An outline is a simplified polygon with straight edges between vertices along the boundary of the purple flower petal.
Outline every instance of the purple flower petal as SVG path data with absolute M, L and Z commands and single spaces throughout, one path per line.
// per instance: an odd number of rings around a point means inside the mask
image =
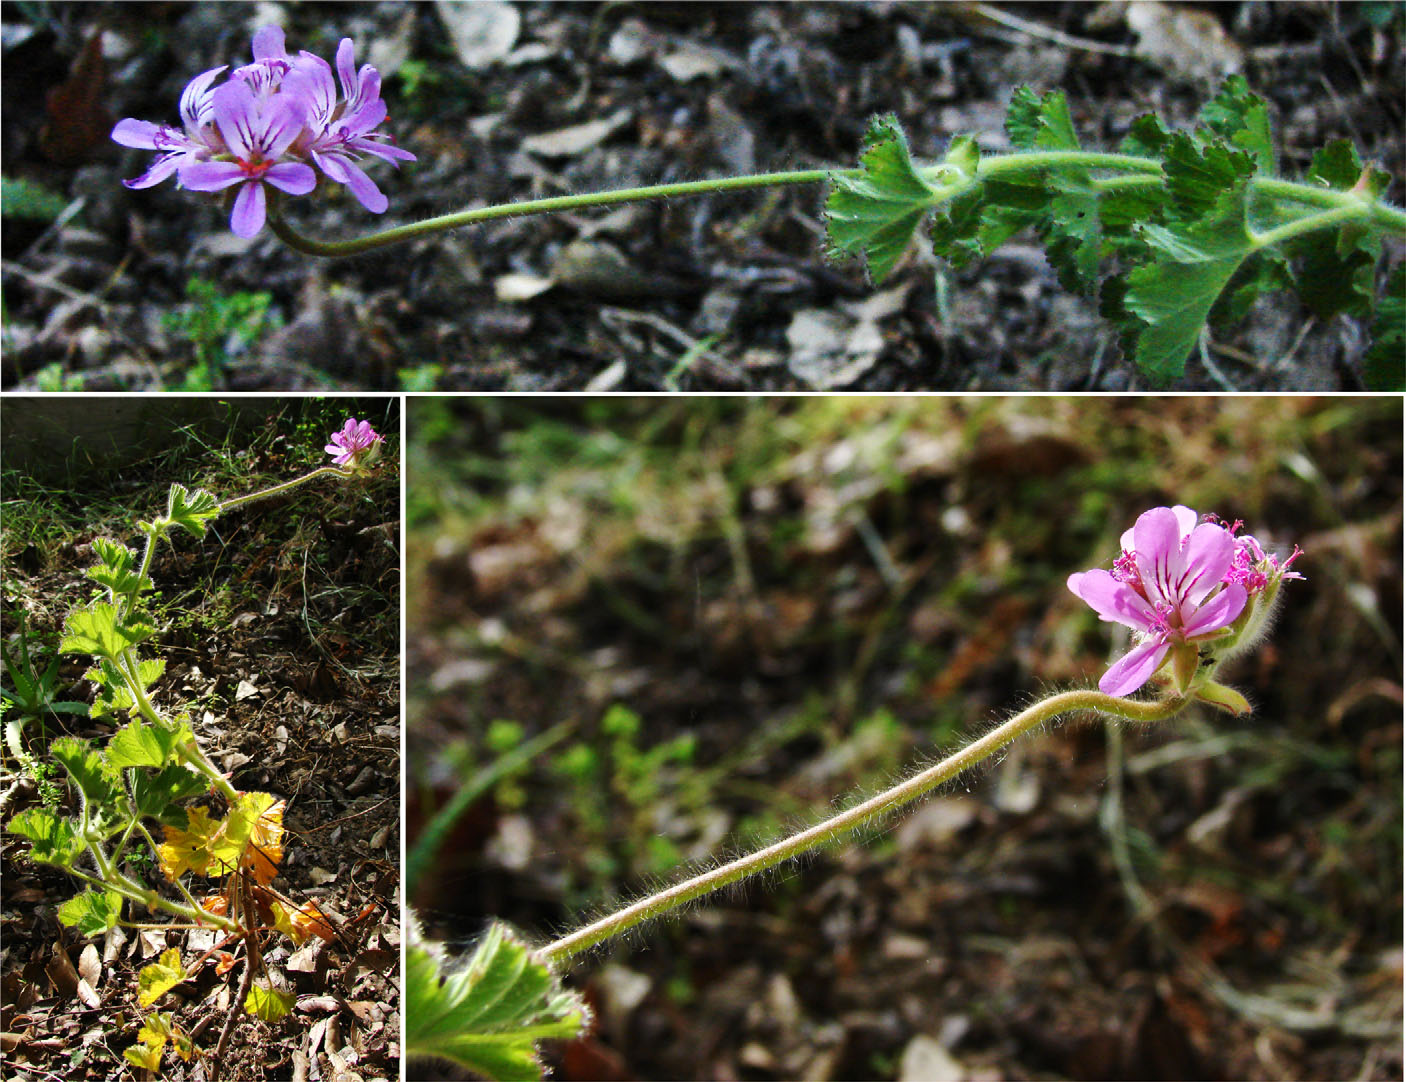
M 155 160 L 146 172 L 131 180 L 123 180 L 124 186 L 130 189 L 141 189 L 153 186 L 168 178 L 177 168 L 186 156 L 183 152 L 174 152 L 165 154 Z
M 192 133 L 213 120 L 213 112 L 209 87 L 216 77 L 226 70 L 227 66 L 221 66 L 202 73 L 193 78 L 183 90 L 180 100 L 180 113 L 187 130 Z
M 246 82 L 236 80 L 227 83 L 214 91 L 212 98 L 215 119 L 232 153 L 238 159 L 247 160 L 255 147 L 259 145 L 259 124 L 258 105 L 254 92 Z
M 330 178 L 347 186 L 362 205 L 368 210 L 374 213 L 383 213 L 388 207 L 388 199 L 361 169 L 346 158 L 337 154 L 322 154 L 315 153 L 314 158 L 317 163 Z
M 111 138 L 123 146 L 152 150 L 157 148 L 155 140 L 163 128 L 153 123 L 130 118 L 119 121 L 112 131 Z
M 1206 522 L 1190 532 L 1185 549 L 1185 578 L 1177 587 L 1180 594 L 1193 604 L 1197 604 L 1219 584 L 1234 561 L 1236 546 L 1233 536 L 1223 527 Z
M 247 238 L 255 236 L 263 227 L 266 215 L 266 199 L 263 184 L 251 181 L 243 185 L 236 198 L 231 217 L 231 229 L 236 235 Z
M 1127 584 L 1117 581 L 1107 570 L 1095 569 L 1090 571 L 1071 575 L 1067 581 L 1069 589 L 1094 609 L 1102 620 L 1121 623 L 1135 630 L 1147 630 L 1155 621 L 1156 614 L 1152 607 Z
M 1188 638 L 1224 628 L 1233 623 L 1243 610 L 1248 598 L 1245 588 L 1238 584 L 1230 584 L 1220 593 L 1203 604 L 1184 625 L 1183 634 Z
M 180 181 L 183 186 L 194 191 L 216 191 L 221 190 L 247 179 L 243 169 L 235 162 L 193 162 L 181 166 L 179 172 Z
M 275 25 L 260 28 L 255 34 L 252 43 L 252 54 L 255 60 L 276 59 L 286 58 L 284 30 Z
M 264 175 L 263 180 L 290 194 L 301 195 L 312 191 L 316 184 L 316 174 L 312 168 L 306 164 L 293 162 L 281 162 L 271 167 Z
M 1150 640 L 1135 647 L 1127 654 L 1112 665 L 1099 681 L 1099 689 L 1108 695 L 1123 696 L 1137 690 L 1153 675 L 1169 650 L 1169 645 L 1166 641 Z

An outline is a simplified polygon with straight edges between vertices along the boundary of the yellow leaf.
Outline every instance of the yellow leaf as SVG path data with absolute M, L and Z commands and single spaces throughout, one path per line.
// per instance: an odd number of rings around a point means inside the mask
M 270 987 L 255 985 L 250 991 L 245 1003 L 245 1009 L 247 1013 L 254 1015 L 267 1022 L 276 1022 L 287 1014 L 296 1000 L 295 995 Z
M 172 882 L 189 869 L 199 875 L 224 874 L 220 871 L 209 871 L 214 841 L 221 831 L 224 822 L 211 819 L 207 809 L 200 806 L 187 808 L 187 829 L 164 826 L 165 842 L 158 846 L 158 856 L 163 871 Z
M 265 793 L 246 793 L 239 796 L 223 819 L 212 819 L 207 809 L 199 806 L 187 808 L 187 829 L 165 826 L 165 843 L 157 847 L 160 863 L 168 878 L 174 880 L 188 870 L 203 876 L 222 876 L 230 874 L 246 859 L 246 847 L 253 838 L 262 837 L 269 843 L 269 859 L 250 863 L 257 877 L 267 872 L 269 877 L 259 881 L 267 883 L 274 874 L 271 870 L 281 858 L 282 802 L 275 805 L 274 797 Z
M 256 882 L 267 886 L 277 875 L 277 866 L 283 856 L 282 841 L 284 830 L 282 820 L 285 802 L 280 800 L 263 810 L 255 820 L 242 865 L 251 869 Z M 250 794 L 264 796 L 267 794 Z
M 138 1043 L 124 1050 L 124 1057 L 134 1065 L 152 1071 L 159 1071 L 162 1053 L 168 1039 L 172 1041 L 177 1052 L 183 1060 L 188 1060 L 193 1050 L 193 1043 L 173 1021 L 169 1013 L 163 1012 L 146 1017 L 138 1034 Z
M 182 967 L 179 948 L 170 948 L 162 954 L 157 962 L 143 968 L 139 975 L 139 1006 L 148 1007 L 173 987 L 185 979 L 186 975 Z

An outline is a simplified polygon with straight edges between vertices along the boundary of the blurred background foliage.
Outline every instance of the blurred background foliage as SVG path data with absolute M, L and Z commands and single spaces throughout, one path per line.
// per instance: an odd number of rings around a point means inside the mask
M 1272 551 L 1306 550 L 1271 640 L 1226 672 L 1257 708 L 1243 721 L 1193 710 L 1169 725 L 1115 736 L 1101 725 L 1061 725 L 1020 742 L 1003 760 L 881 831 L 664 924 L 574 970 L 600 1009 L 597 1033 L 559 1053 L 562 1077 L 922 1077 L 942 1055 L 971 1077 L 1401 1077 L 1401 399 L 1366 397 L 419 398 L 408 402 L 408 844 L 441 813 L 409 895 L 439 935 L 472 936 L 492 914 L 543 937 L 698 863 L 768 838 L 955 746 L 1048 688 L 1091 683 L 1125 643 L 1064 588 L 1068 573 L 1111 563 L 1120 533 L 1148 506 L 1176 503 L 1239 520 Z

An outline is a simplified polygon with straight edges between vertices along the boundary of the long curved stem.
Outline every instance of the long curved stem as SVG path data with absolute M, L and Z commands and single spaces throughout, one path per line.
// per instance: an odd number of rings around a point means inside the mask
M 911 803 L 1011 743 L 1020 736 L 1059 715 L 1073 711 L 1094 711 L 1134 721 L 1148 722 L 1169 719 L 1183 708 L 1188 700 L 1180 695 L 1153 701 L 1129 700 L 1086 689 L 1061 693 L 1032 705 L 968 746 L 884 792 L 792 836 L 675 885 L 582 928 L 542 948 L 538 953 L 548 962 L 559 963 L 633 927 L 754 874 L 765 871 L 807 851 L 830 844 L 846 834 Z
M 442 215 L 349 240 L 323 241 L 303 235 L 286 222 L 279 199 L 270 201 L 267 220 L 274 233 L 285 243 L 304 254 L 330 258 L 355 255 L 441 232 L 499 219 L 573 211 L 630 203 L 787 186 L 818 184 L 840 177 L 854 178 L 864 175 L 861 169 L 812 169 L 635 187 L 502 204 Z M 940 195 L 939 202 L 988 177 L 1070 168 L 1113 171 L 1155 183 L 1163 177 L 1159 159 L 1127 154 L 1076 150 L 1043 150 L 983 156 L 977 166 L 976 175 Z M 1353 194 L 1275 178 L 1255 177 L 1249 182 L 1258 191 L 1270 197 L 1328 209 L 1353 206 L 1377 228 L 1406 236 L 1406 211 L 1384 203 L 1365 201 Z M 931 180 L 949 181 L 953 167 L 944 163 L 919 168 L 918 172 Z

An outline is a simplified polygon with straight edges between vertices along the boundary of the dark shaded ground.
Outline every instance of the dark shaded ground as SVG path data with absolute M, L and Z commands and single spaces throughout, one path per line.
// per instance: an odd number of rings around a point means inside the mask
M 875 789 L 1049 689 L 1090 682 L 1110 660 L 1110 631 L 1065 589 L 1068 573 L 1111 561 L 1118 536 L 1146 507 L 1173 501 L 1239 518 L 1275 551 L 1306 550 L 1271 639 L 1225 671 L 1257 708 L 1240 721 L 1199 709 L 1114 743 L 1100 723 L 1066 723 L 1018 742 L 1005 757 L 858 845 L 847 844 L 596 953 L 571 971 L 600 1016 L 592 1037 L 553 1054 L 559 1078 L 860 1079 L 1401 1078 L 1401 404 L 1399 399 L 1164 399 L 412 400 L 409 406 L 408 841 L 463 780 L 518 741 L 564 724 L 565 739 L 472 806 L 411 898 L 439 937 L 469 938 L 493 915 L 544 938 L 646 887 L 816 815 L 849 792 Z M 413 1066 L 410 1077 L 452 1077 Z
M 68 604 L 87 595 L 93 536 L 132 537 L 134 520 L 164 510 L 170 482 L 205 483 L 224 497 L 296 476 L 321 462 L 327 435 L 353 410 L 392 435 L 388 460 L 374 477 L 346 482 L 332 479 L 222 515 L 202 542 L 182 535 L 153 562 L 159 634 L 142 655 L 168 660 L 155 701 L 165 711 L 189 704 L 197 737 L 239 789 L 267 791 L 287 801 L 285 856 L 273 885 L 298 901 L 311 899 L 345 922 L 345 941 L 293 950 L 285 938 L 271 933 L 264 944 L 265 961 L 299 997 L 291 1015 L 272 1025 L 241 1015 L 220 1077 L 227 1079 L 395 1079 L 399 1070 L 399 653 L 398 402 L 382 400 L 304 401 L 287 407 L 228 444 L 210 445 L 233 456 L 222 474 L 199 439 L 46 492 L 11 470 L 5 471 L 4 602 L 7 636 L 22 608 L 48 659 Z M 3 1023 L 7 1077 L 132 1078 L 122 1054 L 138 1030 L 137 972 L 168 946 L 179 946 L 187 966 L 208 946 L 197 932 L 141 932 L 122 928 L 91 946 L 56 921 L 55 908 L 78 889 L 68 875 L 25 860 L 26 843 L 8 832 L 3 836 L 4 906 Z M 212 1053 L 243 969 L 242 956 L 232 973 L 218 977 L 209 965 L 157 1003 Z M 41 799 L 32 779 L 18 774 L 6 753 L 6 819 Z M 91 699 L 84 658 L 69 658 L 61 671 L 62 699 Z M 112 731 L 111 719 L 66 718 L 67 731 L 100 742 Z M 208 1060 L 181 1064 L 168 1050 L 163 1078 L 207 1079 Z M 30 751 L 43 759 L 44 741 L 33 722 L 26 729 Z M 101 962 L 95 978 L 83 955 L 94 948 Z M 23 399 L 6 398 L 3 415 L 26 408 Z M 76 989 L 80 973 L 91 980 L 92 992 Z M 206 399 L 210 412 L 224 411 L 224 404 Z
M 1176 125 L 1189 121 L 1227 69 L 1240 69 L 1275 110 L 1285 174 L 1297 177 L 1325 141 L 1345 136 L 1399 179 L 1403 174 L 1403 52 L 1398 30 L 1371 25 L 1389 6 L 1300 3 L 1223 3 L 1155 16 L 1142 4 L 1140 37 L 1117 4 L 1013 4 L 999 10 L 1035 24 L 1033 32 L 1000 25 L 959 4 L 519 4 L 486 18 L 486 59 L 474 70 L 456 58 L 443 15 L 433 5 L 5 4 L 5 101 L 4 142 L 4 174 L 37 182 L 81 209 L 61 228 L 6 220 L 4 387 L 143 389 L 180 386 L 196 355 L 189 337 L 161 321 L 184 306 L 190 279 L 213 282 L 223 294 L 269 293 L 268 330 L 229 344 L 214 386 L 563 390 L 854 388 L 869 389 L 1121 389 L 1140 384 L 1090 302 L 1064 293 L 1030 237 L 949 282 L 946 323 L 922 258 L 874 294 L 857 267 L 828 265 L 821 256 L 820 190 L 809 188 L 502 222 L 356 260 L 325 263 L 287 251 L 267 233 L 249 244 L 232 236 L 223 213 L 172 185 L 131 193 L 118 183 L 143 171 L 150 155 L 118 148 L 104 134 L 124 115 L 174 124 L 181 87 L 199 70 L 246 60 L 256 20 L 279 18 L 291 46 L 330 56 L 345 33 L 385 71 L 391 133 L 420 159 L 399 172 L 374 168 L 392 211 L 376 220 L 353 200 L 301 200 L 291 214 L 313 234 L 341 237 L 468 206 L 615 187 L 759 171 L 853 165 L 867 118 L 891 110 L 903 120 L 919 157 L 938 156 L 953 133 L 973 132 L 993 151 L 1006 145 L 1001 120 L 1013 87 L 1066 88 L 1078 129 L 1089 145 L 1114 145 L 1136 114 L 1155 109 Z M 1359 389 L 1363 329 L 1347 318 L 1316 324 L 1289 298 L 1275 296 L 1211 354 L 1214 371 L 1194 361 L 1185 389 Z M 60 120 L 47 120 L 35 103 L 61 85 L 99 25 L 108 59 L 69 83 Z

